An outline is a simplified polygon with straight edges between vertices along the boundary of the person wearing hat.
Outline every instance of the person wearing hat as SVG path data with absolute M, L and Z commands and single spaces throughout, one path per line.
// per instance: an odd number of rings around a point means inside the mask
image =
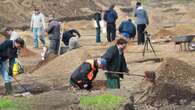
M 54 15 L 50 15 L 49 18 L 49 22 L 48 27 L 46 31 L 47 31 L 49 40 L 50 40 L 49 49 L 49 53 L 52 53 L 57 55 L 58 53 L 59 48 L 60 44 L 60 24 L 59 22 L 55 20 Z
M 107 64 L 106 67 L 107 72 L 104 74 L 106 74 L 107 82 L 107 87 L 111 89 L 120 89 L 120 78 L 123 78 L 123 74 L 115 74 L 111 73 L 111 71 L 116 72 L 124 72 L 128 73 L 129 70 L 128 70 L 126 62 L 124 55 L 124 51 L 126 47 L 128 42 L 127 41 L 126 39 L 122 38 L 121 38 L 117 40 L 116 45 L 110 47 L 102 57 L 104 59 L 105 59 Z
M 13 67 L 12 66 L 12 61 L 11 63 L 12 59 L 13 59 L 17 58 L 18 54 L 18 50 L 24 47 L 25 42 L 24 41 L 22 38 L 18 38 L 14 40 L 7 40 L 0 44 L 0 72 L 2 75 L 4 81 L 6 92 L 6 94 L 10 94 L 8 95 L 12 94 L 12 87 L 10 78 L 9 73 L 10 68 L 9 71 L 7 68 Z M 7 67 L 7 62 L 8 60 L 9 62 L 9 67 Z
M 80 65 L 72 74 L 70 79 L 70 83 L 72 87 L 76 87 L 80 89 L 84 89 L 88 90 L 92 89 L 93 86 L 92 85 L 93 80 L 96 78 L 98 71 L 99 68 L 104 69 L 105 66 L 106 68 L 106 63 L 105 59 L 90 59 L 88 60 L 87 60 Z

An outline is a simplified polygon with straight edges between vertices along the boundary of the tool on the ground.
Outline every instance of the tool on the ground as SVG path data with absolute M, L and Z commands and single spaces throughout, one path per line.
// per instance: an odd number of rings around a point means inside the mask
M 131 74 L 130 73 L 122 72 L 110 71 L 105 71 L 105 73 L 117 74 L 121 74 L 125 75 L 132 76 L 145 77 L 144 75 Z
M 146 40 L 144 45 L 143 56 L 144 58 L 146 50 L 148 51 L 149 49 L 149 45 L 151 47 L 152 51 L 156 57 L 157 55 L 152 45 L 150 37 L 152 36 L 146 31 L 144 33 L 146 37 Z
M 64 27 L 64 23 L 63 22 L 59 24 L 61 24 L 60 34 L 61 32 L 60 39 L 58 52 L 58 55 L 62 54 L 61 53 L 61 42 L 63 37 Z
M 43 47 L 43 51 L 41 53 L 42 60 L 46 60 L 45 59 L 47 55 L 48 50 L 47 47 Z
M 155 83 L 156 75 L 154 71 L 146 71 L 144 75 L 132 74 L 124 72 L 120 72 L 110 71 L 105 71 L 105 73 L 117 74 L 121 74 L 130 76 L 134 76 L 146 78 L 148 80 L 154 83 Z

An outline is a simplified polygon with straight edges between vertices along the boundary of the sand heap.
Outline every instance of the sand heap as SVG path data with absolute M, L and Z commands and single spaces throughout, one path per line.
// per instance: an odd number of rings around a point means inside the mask
M 32 51 L 27 48 L 23 48 L 22 50 L 21 48 L 20 55 L 22 57 L 29 57 L 37 55 L 36 54 L 36 53 Z
M 163 39 L 166 38 L 164 39 L 169 38 L 175 35 L 174 34 L 174 33 L 170 31 L 165 29 L 161 29 L 161 30 L 154 34 L 154 38 L 157 39 Z
M 187 104 L 191 102 L 191 101 L 195 99 L 195 93 L 193 89 L 193 85 L 192 85 L 195 80 L 195 69 L 193 66 L 189 65 L 185 62 L 172 58 L 167 58 L 163 64 L 161 65 L 157 71 L 158 75 L 159 75 L 156 81 L 156 88 L 155 86 L 149 95 L 148 93 L 148 98 L 147 103 L 153 105 L 157 104 L 155 103 L 161 103 L 162 105 L 162 101 L 165 101 L 170 104 L 170 103 L 179 104 L 183 103 Z

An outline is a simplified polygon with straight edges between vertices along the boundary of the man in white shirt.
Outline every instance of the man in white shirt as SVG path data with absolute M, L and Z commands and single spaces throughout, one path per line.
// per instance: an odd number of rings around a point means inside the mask
M 35 8 L 35 10 L 33 14 L 31 19 L 31 23 L 30 27 L 33 33 L 34 43 L 34 48 L 38 48 L 38 40 L 39 38 L 42 43 L 44 48 L 46 44 L 45 43 L 45 34 L 44 36 L 45 32 L 45 20 L 44 15 L 40 12 L 38 8 Z

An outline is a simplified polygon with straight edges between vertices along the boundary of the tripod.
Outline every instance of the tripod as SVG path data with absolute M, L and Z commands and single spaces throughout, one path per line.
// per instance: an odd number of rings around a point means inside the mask
M 149 49 L 149 45 L 151 47 L 152 51 L 156 57 L 157 55 L 152 45 L 150 38 L 151 35 L 147 33 L 149 32 L 145 31 L 144 34 L 145 32 L 146 40 L 144 45 L 143 56 L 144 58 L 146 50 L 148 51 Z

